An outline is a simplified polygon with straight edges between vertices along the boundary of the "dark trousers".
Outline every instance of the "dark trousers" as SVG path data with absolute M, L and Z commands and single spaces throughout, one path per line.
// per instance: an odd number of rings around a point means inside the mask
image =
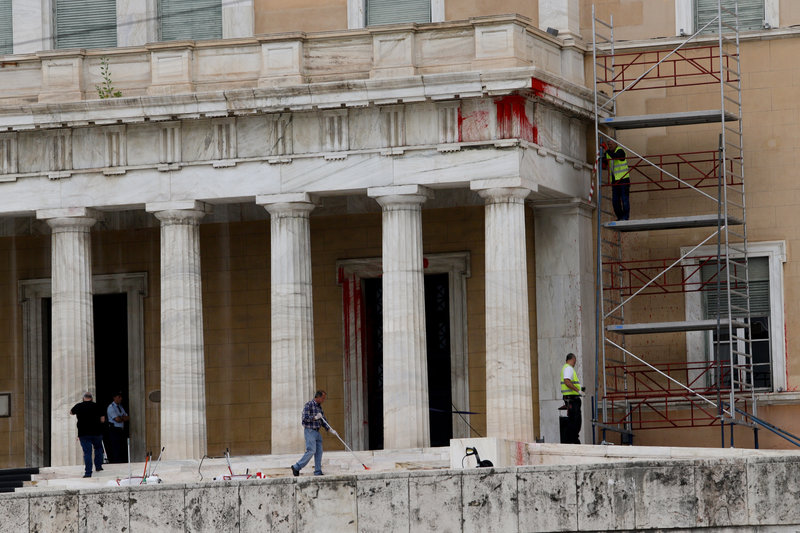
M 626 178 L 621 180 L 617 181 L 612 184 L 612 204 L 614 212 L 618 220 L 628 220 L 630 213 L 629 197 L 630 189 L 630 178 Z
M 125 432 L 124 428 L 118 428 L 113 426 L 109 429 L 108 438 L 108 458 L 110 463 L 123 463 L 127 461 L 127 452 L 126 447 Z
M 83 452 L 85 467 L 85 474 L 90 477 L 92 473 L 92 448 L 94 448 L 94 460 L 95 470 L 102 470 L 103 460 L 102 436 L 98 435 L 99 436 L 81 436 L 79 439 Z
M 580 444 L 579 434 L 582 426 L 581 404 L 581 400 L 579 396 L 564 396 L 564 400 L 567 406 L 567 426 L 566 443 Z

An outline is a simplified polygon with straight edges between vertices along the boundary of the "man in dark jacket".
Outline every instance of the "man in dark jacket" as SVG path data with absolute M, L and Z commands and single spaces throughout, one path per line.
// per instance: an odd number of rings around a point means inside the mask
M 71 408 L 70 414 L 77 416 L 78 437 L 84 454 L 85 472 L 84 478 L 90 478 L 92 474 L 92 448 L 94 448 L 94 459 L 95 471 L 102 471 L 103 459 L 102 439 L 103 427 L 105 420 L 105 413 L 102 407 L 93 402 L 93 396 L 91 392 L 85 392 L 82 401 Z

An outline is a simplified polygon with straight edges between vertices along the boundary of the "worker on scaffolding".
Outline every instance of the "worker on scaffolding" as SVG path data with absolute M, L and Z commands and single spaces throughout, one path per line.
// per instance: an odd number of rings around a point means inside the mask
M 562 394 L 567 412 L 567 430 L 562 438 L 562 443 L 581 444 L 579 437 L 582 422 L 581 411 L 581 392 L 586 390 L 580 384 L 575 367 L 577 359 L 574 353 L 569 353 L 566 357 L 566 362 L 562 368 L 560 381 Z
M 612 204 L 614 212 L 618 220 L 628 220 L 630 212 L 629 198 L 630 188 L 630 174 L 625 150 L 619 146 L 613 139 L 609 139 L 601 144 L 605 154 L 602 159 L 602 169 L 609 169 L 609 181 L 612 187 Z

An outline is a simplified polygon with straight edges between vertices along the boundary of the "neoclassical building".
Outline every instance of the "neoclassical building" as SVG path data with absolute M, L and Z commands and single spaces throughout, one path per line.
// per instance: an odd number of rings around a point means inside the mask
M 396 449 L 446 445 L 452 437 L 490 436 L 522 441 L 558 442 L 559 373 L 567 352 L 579 354 L 578 370 L 586 387 L 583 440 L 592 442 L 591 405 L 595 379 L 593 104 L 585 37 L 589 2 L 501 2 L 486 13 L 466 2 L 436 0 L 408 2 L 407 12 L 381 1 L 342 0 L 309 8 L 250 0 L 198 2 L 127 0 L 104 12 L 105 0 L 95 0 L 91 17 L 68 17 L 77 4 L 59 0 L 12 0 L 0 33 L 0 150 L 0 313 L 3 317 L 0 388 L 8 416 L 0 419 L 0 466 L 78 464 L 75 420 L 66 412 L 89 389 L 103 405 L 122 389 L 129 414 L 133 459 L 164 446 L 166 458 L 197 458 L 229 448 L 236 454 L 295 453 L 304 448 L 298 416 L 317 388 L 327 390 L 326 416 L 354 449 Z M 628 31 L 662 35 L 663 20 L 629 21 Z M 690 18 L 681 0 L 668 12 Z M 99 99 L 104 85 L 122 95 Z

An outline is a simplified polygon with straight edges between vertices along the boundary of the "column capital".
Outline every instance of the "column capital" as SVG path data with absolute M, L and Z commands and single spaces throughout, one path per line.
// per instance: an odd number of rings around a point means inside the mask
M 524 203 L 525 199 L 531 194 L 532 190 L 524 187 L 497 187 L 477 190 L 478 194 L 483 198 L 487 204 L 516 203 Z
M 401 185 L 397 186 L 375 187 L 367 189 L 367 195 L 377 201 L 385 211 L 410 206 L 420 207 L 427 200 L 433 198 L 433 193 L 429 188 L 418 185 Z
M 303 216 L 307 217 L 316 206 L 315 202 L 311 195 L 307 193 L 287 193 L 283 194 L 278 194 L 260 195 L 256 196 L 256 204 L 261 206 L 273 217 L 290 217 Z
M 39 210 L 36 213 L 37 219 L 46 221 L 49 226 L 54 229 L 67 228 L 89 228 L 97 222 L 104 219 L 102 213 L 94 209 L 82 207 L 83 208 L 63 208 Z
M 199 224 L 199 221 L 207 214 L 213 212 L 212 206 L 206 203 L 197 201 L 175 201 L 173 202 L 162 202 L 148 203 L 145 207 L 147 212 L 153 213 L 156 218 L 161 221 L 162 225 L 173 224 Z

